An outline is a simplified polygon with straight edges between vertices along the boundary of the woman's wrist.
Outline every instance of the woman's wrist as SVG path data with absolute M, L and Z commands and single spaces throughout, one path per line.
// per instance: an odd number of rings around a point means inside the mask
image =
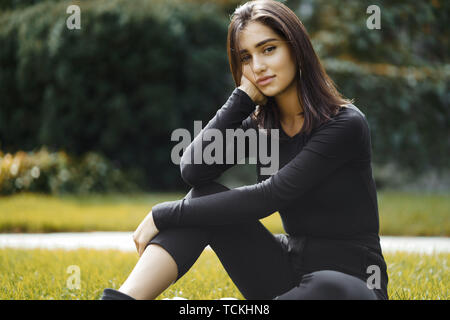
M 267 102 L 267 98 L 261 94 L 257 89 L 256 91 L 254 86 L 246 86 L 245 84 L 241 84 L 238 88 L 239 89 L 246 93 L 249 98 L 251 99 L 254 104 L 259 105 L 263 105 Z
M 239 89 L 245 93 L 246 94 L 247 94 L 250 99 L 255 103 L 256 96 L 254 92 L 252 92 L 251 88 L 249 88 L 241 84 L 238 88 Z

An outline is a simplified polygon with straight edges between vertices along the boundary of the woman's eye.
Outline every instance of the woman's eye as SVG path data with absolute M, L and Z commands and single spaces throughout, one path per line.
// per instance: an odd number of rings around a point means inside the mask
M 271 47 L 267 47 L 265 50 L 265 51 L 270 50 L 267 52 L 270 52 L 274 50 L 275 50 L 276 47 L 274 46 L 270 46 Z
M 248 61 L 249 57 L 250 56 L 245 56 L 241 58 L 241 62 L 245 62 L 244 63 Z
M 269 53 L 273 51 L 274 49 L 275 51 L 276 46 L 271 46 L 266 48 L 265 48 L 264 52 L 268 52 Z M 251 56 L 247 55 L 241 58 L 241 62 L 246 63 L 251 58 L 249 57 Z

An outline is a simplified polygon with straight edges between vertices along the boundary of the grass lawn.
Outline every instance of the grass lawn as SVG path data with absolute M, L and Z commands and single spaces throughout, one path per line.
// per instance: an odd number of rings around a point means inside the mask
M 118 289 L 125 280 L 138 260 L 137 253 L 122 252 L 115 250 L 104 250 L 82 249 L 70 251 L 37 249 L 29 250 L 27 249 L 0 249 L 0 299 L 4 300 L 13 299 L 32 299 L 36 300 L 47 299 L 65 300 L 69 299 L 92 300 L 99 299 L 104 288 L 109 287 Z M 389 295 L 392 300 L 426 299 L 425 300 L 449 299 L 450 295 L 448 261 L 450 254 L 438 254 L 428 255 L 404 253 L 388 254 L 384 255 L 388 266 L 389 280 Z M 229 278 L 213 251 L 205 250 L 189 272 L 175 284 L 167 289 L 158 299 L 167 298 L 178 296 L 190 299 L 217 299 L 225 297 L 234 297 L 242 300 L 243 297 Z M 78 266 L 80 271 L 80 289 L 70 287 L 70 279 L 72 275 L 68 271 L 69 266 Z
M 393 191 L 388 191 L 384 192 L 378 192 L 378 197 L 381 234 L 388 235 L 430 236 L 450 236 L 450 195 L 440 194 L 428 194 L 412 193 Z
M 134 231 L 153 206 L 161 202 L 180 199 L 185 195 L 174 193 L 155 193 L 128 195 L 121 194 L 55 197 L 55 196 L 24 193 L 6 197 L 0 197 L 0 232 L 57 232 L 80 231 Z M 390 191 L 378 192 L 378 198 L 380 218 L 380 235 L 436 236 L 450 236 L 450 220 L 448 214 L 450 210 L 450 197 L 443 195 L 431 195 Z M 262 220 L 263 224 L 273 233 L 284 233 L 278 212 Z

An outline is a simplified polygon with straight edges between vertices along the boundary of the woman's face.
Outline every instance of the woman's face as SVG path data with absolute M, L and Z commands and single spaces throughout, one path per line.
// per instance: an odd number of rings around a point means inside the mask
M 295 76 L 297 72 L 297 66 L 290 47 L 288 43 L 270 28 L 259 22 L 251 22 L 241 31 L 239 39 L 240 51 L 240 58 L 242 62 L 242 72 L 265 96 L 276 96 L 295 86 Z M 268 81 L 262 83 L 257 81 L 268 76 L 272 78 Z

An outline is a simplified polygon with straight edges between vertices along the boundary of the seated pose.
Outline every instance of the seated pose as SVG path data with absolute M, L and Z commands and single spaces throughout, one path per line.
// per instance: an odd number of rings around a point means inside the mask
M 236 86 L 227 101 L 183 153 L 180 164 L 182 179 L 192 187 L 183 199 L 156 204 L 132 235 L 141 258 L 119 290 L 106 288 L 101 299 L 154 299 L 189 270 L 207 245 L 214 250 L 231 279 L 246 299 L 387 299 L 388 276 L 379 238 L 379 220 L 376 189 L 371 166 L 371 135 L 365 115 L 350 101 L 342 97 L 323 68 L 313 48 L 306 30 L 297 16 L 288 7 L 277 1 L 264 0 L 248 2 L 238 7 L 232 15 L 228 31 L 227 48 L 230 67 Z M 225 134 L 226 129 L 260 130 L 269 136 L 279 132 L 275 142 L 279 143 L 279 170 L 269 175 L 260 175 L 261 161 L 257 160 L 258 180 L 256 184 L 230 189 L 214 181 L 226 170 L 237 163 L 197 164 L 194 160 L 194 150 L 203 150 L 212 142 L 202 138 L 205 130 L 214 128 Z M 274 213 L 279 211 L 286 234 L 274 235 L 265 228 L 259 220 Z M 247 141 L 245 157 L 249 157 Z

